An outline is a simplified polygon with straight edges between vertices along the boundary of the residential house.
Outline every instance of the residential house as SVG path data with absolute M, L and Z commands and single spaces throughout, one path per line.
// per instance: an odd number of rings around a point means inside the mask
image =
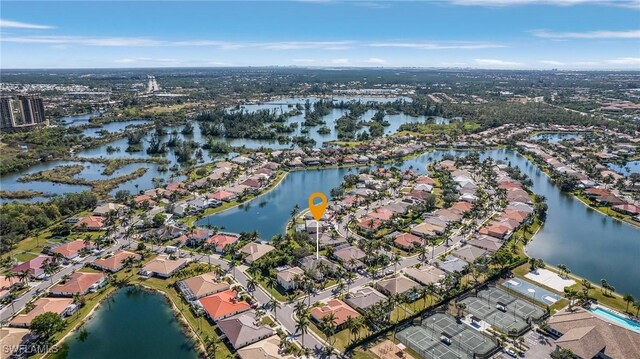
M 55 313 L 63 317 L 67 316 L 73 313 L 77 308 L 75 304 L 73 304 L 73 299 L 69 298 L 59 298 L 43 297 L 35 300 L 33 309 L 26 313 L 19 314 L 10 321 L 9 325 L 15 327 L 23 327 L 28 328 L 32 320 L 39 315 L 49 312 Z
M 279 271 L 276 276 L 277 281 L 280 285 L 286 291 L 292 290 L 297 288 L 300 284 L 295 280 L 299 278 L 304 278 L 304 272 L 301 268 L 296 266 L 296 267 L 287 268 Z
M 249 310 L 251 309 L 251 305 L 245 301 L 242 300 L 237 297 L 237 291 L 230 289 L 215 294 L 203 297 L 198 300 L 201 305 L 210 319 L 217 322 L 218 321 Z
M 338 266 L 321 255 L 317 260 L 316 255 L 310 255 L 299 260 L 299 267 L 303 269 L 311 278 L 318 280 L 322 280 L 324 277 L 324 272 L 320 270 L 320 267 L 326 267 L 329 274 L 334 273 L 337 271 Z
M 74 228 L 81 230 L 98 231 L 103 230 L 105 226 L 105 217 L 99 216 L 88 216 L 79 220 L 74 226 Z
M 98 216 L 107 217 L 111 213 L 116 213 L 117 215 L 122 214 L 128 210 L 127 206 L 121 204 L 111 203 L 109 202 L 96 207 L 92 213 L 94 216 Z
M 211 273 L 206 273 L 193 277 L 177 282 L 177 287 L 187 301 L 193 301 L 200 298 L 227 290 L 231 287 L 227 282 L 218 280 L 216 273 L 209 272 Z
M 249 311 L 224 319 L 218 321 L 217 325 L 220 330 L 225 336 L 234 349 L 238 349 L 272 336 L 275 332 L 269 327 L 260 323 L 255 314 Z
M 2 327 L 0 330 L 0 347 L 2 347 L 2 351 L 0 353 L 0 358 L 5 359 L 16 358 L 17 356 L 24 347 L 24 345 L 33 340 L 33 336 L 29 329 L 20 328 Z
M 25 270 L 28 271 L 29 275 L 34 278 L 43 278 L 46 274 L 44 270 L 45 264 L 54 260 L 54 258 L 46 255 L 38 255 L 38 256 L 30 260 L 17 265 L 12 267 L 11 271 L 16 274 L 17 274 Z
M 431 237 L 443 234 L 445 230 L 445 227 L 440 226 L 430 223 L 423 222 L 413 227 L 410 231 L 414 234 L 420 236 L 424 238 Z
M 362 259 L 366 258 L 366 253 L 358 247 L 352 246 L 348 246 L 343 248 L 337 249 L 334 251 L 333 255 L 346 269 L 351 270 L 363 267 Z
M 559 349 L 567 349 L 580 358 L 586 359 L 597 358 L 637 359 L 640 348 L 640 333 L 635 332 L 604 320 L 590 312 L 580 307 L 572 311 L 566 310 L 555 314 L 548 321 L 548 331 L 558 338 L 554 341 Z
M 404 276 L 400 275 L 396 275 L 387 279 L 382 279 L 376 283 L 376 288 L 386 295 L 407 294 L 414 298 L 411 299 L 416 299 L 417 296 L 411 294 L 413 289 L 421 286 L 416 282 Z
M 222 233 L 218 233 L 206 240 L 207 245 L 212 246 L 217 253 L 222 253 L 225 247 L 229 245 L 233 244 L 237 242 L 239 238 L 238 236 L 229 234 Z
M 331 299 L 326 303 L 312 308 L 310 312 L 311 318 L 315 323 L 321 323 L 324 317 L 333 314 L 334 318 L 333 323 L 337 331 L 341 330 L 349 319 L 350 318 L 356 318 L 360 316 L 358 312 L 339 299 Z
M 488 255 L 488 251 L 479 247 L 468 245 L 466 245 L 456 250 L 451 254 L 469 263 L 473 263 L 479 258 L 484 257 Z
M 52 253 L 57 253 L 61 255 L 65 258 L 70 260 L 76 258 L 82 252 L 88 253 L 92 249 L 96 246 L 91 242 L 86 243 L 82 240 L 78 239 L 78 240 L 71 241 L 57 246 L 49 250 Z
M 422 246 L 424 243 L 424 239 L 413 234 L 409 233 L 403 233 L 397 235 L 394 239 L 394 244 L 398 247 L 405 250 L 409 251 L 418 246 Z
M 240 252 L 246 255 L 244 260 L 248 265 L 275 249 L 273 246 L 266 244 L 253 242 L 247 244 L 240 249 Z
M 124 250 L 117 250 L 113 255 L 95 260 L 92 264 L 93 266 L 103 270 L 109 271 L 114 273 L 119 271 L 124 267 L 126 259 L 130 257 L 137 261 L 141 259 L 141 256 L 138 254 Z
M 219 191 L 212 193 L 208 195 L 208 198 L 220 201 L 229 202 L 233 201 L 237 198 L 237 194 L 224 190 L 219 190 Z
M 448 273 L 459 272 L 463 272 L 465 268 L 468 263 L 460 258 L 449 255 L 443 259 L 437 259 L 433 262 L 436 267 L 443 270 Z
M 280 349 L 281 341 L 280 336 L 275 335 L 268 338 L 244 347 L 237 350 L 237 355 L 242 359 L 295 359 L 295 355 L 286 354 Z
M 374 305 L 384 301 L 388 298 L 384 295 L 371 287 L 362 287 L 352 292 L 348 293 L 345 300 L 348 305 L 363 312 L 365 312 Z
M 140 271 L 141 275 L 150 276 L 156 276 L 162 278 L 167 278 L 171 277 L 174 273 L 188 265 L 189 260 L 185 258 L 180 258 L 172 259 L 168 256 L 164 255 L 159 255 L 159 256 L 148 262 L 142 267 Z
M 61 282 L 57 284 L 49 290 L 49 294 L 56 296 L 64 296 L 71 297 L 75 295 L 83 295 L 95 291 L 105 284 L 106 280 L 104 273 L 94 273 L 76 272 L 71 275 L 69 279 L 64 282 Z
M 404 273 L 407 277 L 412 279 L 424 285 L 435 283 L 442 279 L 446 276 L 446 273 L 442 270 L 436 267 L 429 265 L 424 265 L 419 268 L 411 267 L 405 269 Z

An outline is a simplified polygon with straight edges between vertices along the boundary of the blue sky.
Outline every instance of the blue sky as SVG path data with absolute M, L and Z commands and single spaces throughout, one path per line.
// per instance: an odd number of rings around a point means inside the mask
M 119 1 L 43 1 L 3 1 L 0 25 L 0 68 L 46 68 L 228 66 L 276 66 L 459 67 L 525 69 L 563 68 L 570 69 L 640 69 L 640 0 L 448 0 L 411 2 L 389 1 L 333 1 L 329 0 L 233 2 L 202 1 L 188 2 L 150 1 L 131 2 Z

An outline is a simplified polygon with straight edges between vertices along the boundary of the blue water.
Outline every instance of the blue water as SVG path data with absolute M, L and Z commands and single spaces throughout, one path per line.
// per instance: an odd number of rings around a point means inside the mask
M 632 173 L 640 173 L 640 160 L 635 160 L 637 161 L 630 161 L 623 165 L 612 163 L 607 164 L 608 167 L 613 170 L 625 176 L 629 176 Z
M 595 307 L 590 309 L 591 312 L 607 320 L 625 328 L 636 332 L 640 333 L 640 323 L 633 321 L 629 319 L 603 309 L 599 307 Z

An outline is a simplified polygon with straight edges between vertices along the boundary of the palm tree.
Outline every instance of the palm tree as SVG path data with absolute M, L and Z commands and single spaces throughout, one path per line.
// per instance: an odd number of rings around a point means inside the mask
M 247 290 L 250 292 L 254 292 L 256 289 L 256 287 L 258 284 L 257 280 L 253 277 L 249 277 L 248 281 L 247 282 Z
M 637 318 L 640 312 L 640 300 L 636 300 L 635 302 L 634 300 L 633 307 L 637 308 L 636 309 L 636 316 Z
M 304 338 L 305 334 L 307 334 L 308 330 L 309 322 L 306 316 L 307 315 L 298 315 L 296 322 L 295 329 L 295 333 L 300 332 L 302 336 L 302 345 L 304 348 Z
M 272 309 L 274 313 L 274 317 L 277 317 L 277 309 L 280 309 L 281 307 L 281 306 L 280 302 L 275 299 L 273 296 L 269 302 L 269 305 Z
M 630 294 L 625 294 L 623 297 L 623 299 L 626 303 L 626 307 L 625 312 L 628 312 L 629 306 L 631 302 L 632 304 L 635 300 L 635 298 Z
M 583 294 L 587 299 L 589 296 L 589 292 L 593 287 L 591 283 L 588 280 L 584 279 L 582 281 L 582 290 Z
M 11 287 L 13 284 L 13 279 L 17 276 L 14 272 L 10 271 L 8 271 L 5 276 L 5 277 L 9 282 Z
M 12 310 L 12 315 L 16 313 L 15 312 L 14 303 L 16 298 L 15 294 L 10 292 L 5 298 L 5 300 L 11 304 Z
M 236 275 L 235 270 L 238 264 L 238 261 L 235 259 L 231 259 L 228 263 L 228 267 L 229 271 L 233 271 L 233 277 L 234 275 L 234 279 Z
M 299 301 L 294 304 L 294 311 L 295 313 L 298 317 L 304 315 L 306 312 L 307 308 L 303 301 Z
M 401 262 L 401 257 L 399 255 L 395 254 L 392 259 L 392 261 L 394 264 L 394 271 L 397 275 L 397 267 Z
M 205 350 L 207 354 L 208 357 L 215 359 L 216 357 L 216 353 L 219 347 L 220 342 L 218 338 L 217 337 L 213 337 L 207 336 L 204 342 L 205 346 Z

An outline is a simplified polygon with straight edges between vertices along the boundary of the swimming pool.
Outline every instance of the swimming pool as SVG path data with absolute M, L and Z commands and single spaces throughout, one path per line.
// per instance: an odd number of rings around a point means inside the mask
M 513 290 L 533 299 L 546 305 L 551 305 L 563 298 L 562 297 L 552 292 L 533 284 L 521 279 L 517 278 L 512 278 L 502 283 L 501 285 L 509 289 Z
M 640 323 L 632 321 L 631 319 L 622 316 L 618 314 L 605 309 L 599 306 L 592 306 L 589 311 L 602 318 L 608 321 L 623 327 L 630 330 L 640 333 Z

